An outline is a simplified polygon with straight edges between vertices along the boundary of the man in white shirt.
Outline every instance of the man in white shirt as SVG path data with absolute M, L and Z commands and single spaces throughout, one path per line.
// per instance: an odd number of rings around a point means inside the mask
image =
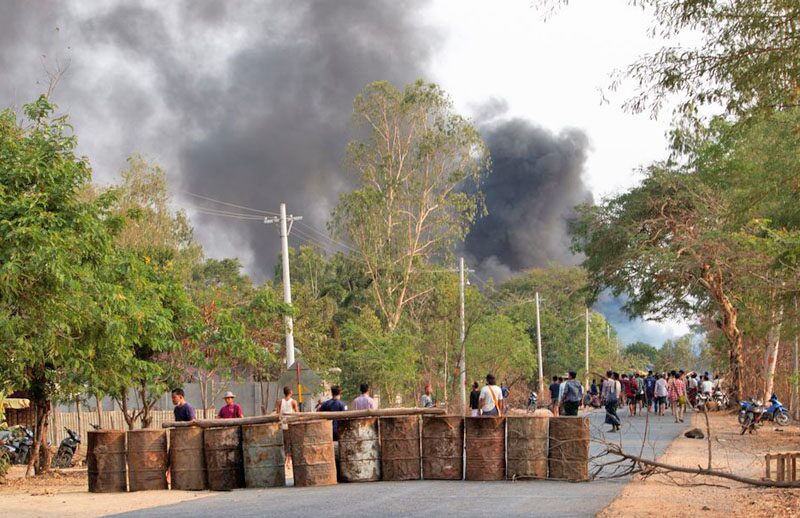
M 702 384 L 702 393 L 710 396 L 712 394 L 713 388 L 713 383 L 709 380 L 708 376 L 704 376 Z
M 502 414 L 504 407 L 503 397 L 501 388 L 497 386 L 495 377 L 491 373 L 486 375 L 486 385 L 482 388 L 479 399 L 479 404 L 482 416 L 498 416 Z

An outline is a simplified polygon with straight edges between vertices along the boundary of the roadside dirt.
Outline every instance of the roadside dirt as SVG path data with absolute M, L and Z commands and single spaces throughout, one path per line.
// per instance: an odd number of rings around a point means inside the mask
M 756 488 L 720 478 L 702 477 L 676 473 L 668 476 L 658 475 L 643 479 L 638 475 L 610 505 L 597 515 L 602 518 L 609 518 L 622 515 L 639 516 L 664 516 L 679 515 L 702 516 L 745 516 L 794 517 L 800 513 L 800 489 L 774 489 Z M 800 426 L 794 424 L 781 428 L 769 423 L 753 434 L 741 435 L 735 415 L 712 412 L 710 416 L 712 452 L 712 464 L 714 468 L 758 479 L 765 477 L 764 454 L 800 451 Z M 708 443 L 706 439 L 691 439 L 680 435 L 658 460 L 666 463 L 689 467 L 706 466 L 708 459 Z M 702 415 L 694 415 L 692 424 L 705 432 L 706 424 Z
M 209 492 L 169 491 L 148 491 L 143 499 L 143 493 L 109 493 L 103 494 L 87 493 L 87 473 L 85 468 L 77 468 L 57 471 L 38 477 L 23 479 L 24 467 L 14 465 L 5 482 L 0 485 L 0 515 L 18 518 L 44 518 L 59 517 L 70 518 L 102 516 L 175 503 L 212 495 Z

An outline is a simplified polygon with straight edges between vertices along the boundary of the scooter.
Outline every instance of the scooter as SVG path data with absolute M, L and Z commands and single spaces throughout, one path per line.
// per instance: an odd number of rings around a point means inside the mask
M 727 394 L 723 392 L 718 388 L 714 390 L 712 396 L 712 400 L 715 401 L 720 409 L 726 409 L 730 406 L 730 402 Z
M 57 452 L 52 462 L 53 467 L 60 468 L 68 468 L 72 466 L 72 459 L 78 448 L 81 442 L 80 437 L 73 431 L 65 427 L 67 435 L 61 442 Z
M 773 393 L 770 399 L 771 405 L 765 409 L 761 420 L 766 420 L 775 422 L 780 426 L 784 426 L 788 424 L 790 420 L 790 417 L 788 411 L 778 399 L 776 394 Z
M 537 393 L 535 391 L 531 391 L 528 398 L 527 405 L 527 412 L 532 412 L 536 410 L 537 409 L 538 397 Z

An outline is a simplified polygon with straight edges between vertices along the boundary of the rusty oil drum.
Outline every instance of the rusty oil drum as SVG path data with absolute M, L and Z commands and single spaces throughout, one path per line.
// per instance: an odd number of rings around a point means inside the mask
M 175 428 L 170 430 L 170 460 L 171 488 L 178 490 L 203 490 L 207 488 L 205 462 L 203 448 L 203 429 L 199 427 L 188 427 L 184 428 Z
M 465 419 L 466 439 L 466 480 L 484 481 L 489 480 L 505 480 L 505 417 L 469 417 Z
M 424 479 L 461 480 L 463 467 L 463 444 L 464 418 L 460 416 L 424 416 L 422 426 L 422 473 Z
M 390 481 L 417 480 L 421 478 L 420 422 L 418 416 L 399 416 L 395 417 L 382 417 L 379 422 L 380 430 L 382 480 Z
M 242 426 L 243 453 L 245 484 L 247 488 L 281 487 L 285 486 L 285 458 L 283 440 L 283 431 L 280 423 L 268 423 Z
M 127 432 L 127 456 L 130 491 L 155 490 L 161 490 L 168 489 L 166 474 L 168 466 L 167 435 L 166 430 L 135 430 Z
M 115 430 L 88 431 L 87 450 L 88 484 L 89 492 L 97 493 L 122 492 L 127 491 L 126 464 L 125 431 Z
M 549 417 L 519 416 L 508 416 L 507 421 L 507 475 L 508 479 L 525 478 L 546 478 L 548 470 L 548 449 Z
M 332 422 L 328 420 L 312 420 L 302 422 L 290 423 L 288 433 L 291 445 L 293 472 L 294 470 L 294 486 L 299 487 L 329 485 L 337 483 L 337 477 L 334 447 L 332 439 Z
M 561 480 L 578 481 L 585 481 L 589 480 L 588 467 L 589 459 L 590 427 L 588 418 L 584 417 L 564 416 L 549 418 L 549 439 L 548 478 Z
M 238 425 L 228 427 L 208 428 L 204 430 L 204 449 L 207 472 L 208 488 L 217 491 L 225 491 L 244 487 L 243 458 L 241 444 L 241 429 Z
M 380 448 L 378 430 L 378 417 L 343 420 L 338 423 L 339 447 L 339 480 L 346 482 L 364 482 L 380 480 Z

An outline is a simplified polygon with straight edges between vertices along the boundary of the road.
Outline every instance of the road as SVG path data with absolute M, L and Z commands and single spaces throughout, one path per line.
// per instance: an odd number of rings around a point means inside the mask
M 239 518 L 277 516 L 282 518 L 303 517 L 352 517 L 356 516 L 389 517 L 465 516 L 485 513 L 500 516 L 543 516 L 576 517 L 593 516 L 612 501 L 628 481 L 627 477 L 580 483 L 529 480 L 523 481 L 476 482 L 460 481 L 422 481 L 339 484 L 334 486 L 303 488 L 277 488 L 238 490 L 192 501 L 116 515 L 117 517 L 140 518 L 168 516 L 172 518 L 199 518 L 225 516 Z M 610 434 L 602 423 L 604 414 L 601 410 L 589 413 L 593 437 L 591 453 L 594 457 L 603 450 L 601 440 L 621 441 L 625 451 L 640 452 L 645 425 L 645 417 L 628 418 L 626 410 L 619 410 L 623 421 L 622 434 Z M 676 424 L 671 416 L 650 418 L 644 456 L 660 455 L 673 439 L 686 428 L 686 424 Z

